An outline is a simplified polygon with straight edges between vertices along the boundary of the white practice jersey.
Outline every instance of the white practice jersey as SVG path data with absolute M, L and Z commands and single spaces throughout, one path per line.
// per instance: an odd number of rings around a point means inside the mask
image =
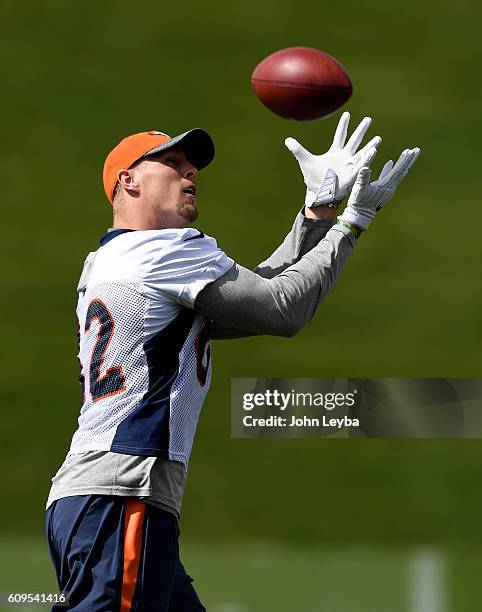
M 231 269 L 234 262 L 219 249 L 214 239 L 193 228 L 139 231 L 111 230 L 101 240 L 101 247 L 87 258 L 78 289 L 79 355 L 83 401 L 77 428 L 72 440 L 70 453 L 99 450 L 135 455 L 164 456 L 187 465 L 200 411 L 211 380 L 210 337 L 208 321 L 192 308 L 199 291 Z

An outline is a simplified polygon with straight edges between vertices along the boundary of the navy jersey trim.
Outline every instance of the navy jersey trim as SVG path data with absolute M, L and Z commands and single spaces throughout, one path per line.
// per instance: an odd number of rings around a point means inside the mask
M 197 239 L 199 238 L 203 238 L 205 236 L 203 232 L 199 230 L 200 233 L 199 234 L 185 239 L 184 242 L 191 240 Z
M 176 318 L 172 322 L 146 342 L 143 347 L 147 359 L 149 382 L 149 387 L 137 408 L 119 424 L 110 449 L 113 452 L 128 454 L 151 456 L 168 456 L 169 446 L 170 393 L 173 384 L 179 373 L 179 356 L 182 348 L 193 325 L 196 314 L 194 310 L 182 307 Z
M 113 229 L 113 230 L 106 232 L 100 239 L 100 245 L 103 246 L 109 242 L 114 238 L 124 233 L 136 231 L 137 230 L 129 229 Z

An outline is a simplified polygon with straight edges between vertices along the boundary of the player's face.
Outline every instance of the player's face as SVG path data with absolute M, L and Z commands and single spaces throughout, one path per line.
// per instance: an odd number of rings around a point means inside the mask
M 140 187 L 140 194 L 144 205 L 149 208 L 149 215 L 158 219 L 159 227 L 182 227 L 195 221 L 198 215 L 196 204 L 196 188 L 195 177 L 197 173 L 197 168 L 189 162 L 183 150 L 178 146 L 171 149 L 145 158 L 136 167 L 136 172 Z

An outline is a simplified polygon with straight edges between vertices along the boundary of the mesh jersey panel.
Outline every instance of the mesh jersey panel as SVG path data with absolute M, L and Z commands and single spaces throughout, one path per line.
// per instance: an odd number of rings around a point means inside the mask
M 178 375 L 172 386 L 171 395 L 171 433 L 170 450 L 171 458 L 182 461 L 186 451 L 190 454 L 193 439 L 201 407 L 210 385 L 211 375 L 210 342 L 208 321 L 200 314 L 195 320 L 180 354 L 180 366 Z
M 187 465 L 200 412 L 211 378 L 209 327 L 204 317 L 191 308 L 196 296 L 205 285 L 221 276 L 233 265 L 233 261 L 220 251 L 213 239 L 203 235 L 197 240 L 197 230 L 180 230 L 136 231 L 116 236 L 89 258 L 90 269 L 83 271 L 77 310 L 79 321 L 79 358 L 84 386 L 84 400 L 78 422 L 79 426 L 73 437 L 70 452 L 75 453 L 90 450 L 102 450 L 136 455 L 165 456 Z
M 79 302 L 78 311 L 80 333 L 79 356 L 84 384 L 84 400 L 78 422 L 79 428 L 74 435 L 70 452 L 80 452 L 88 450 L 109 450 L 118 424 L 126 418 L 146 392 L 148 387 L 146 356 L 143 350 L 143 324 L 146 308 L 146 301 L 139 282 L 109 282 L 93 285 Z M 91 321 L 89 333 L 85 333 L 86 317 L 89 305 L 98 300 L 102 301 L 110 313 L 113 321 L 113 327 L 109 342 L 100 364 L 93 351 L 101 333 L 102 322 L 97 318 Z M 121 368 L 124 381 L 123 390 L 114 388 L 99 392 L 95 398 L 95 379 L 98 373 L 98 366 L 100 366 L 100 376 L 105 375 L 113 367 Z

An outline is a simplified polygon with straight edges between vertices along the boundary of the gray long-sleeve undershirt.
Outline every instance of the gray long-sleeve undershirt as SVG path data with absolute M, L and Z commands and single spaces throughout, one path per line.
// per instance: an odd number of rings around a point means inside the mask
M 224 275 L 203 289 L 197 297 L 195 305 L 212 323 L 212 339 L 224 339 L 259 334 L 265 334 L 289 337 L 293 336 L 309 321 L 337 278 L 355 243 L 355 238 L 348 228 L 338 224 L 329 229 L 331 223 L 308 219 L 300 211 L 291 231 L 277 250 L 253 271 L 236 264 Z M 315 231 L 317 222 L 319 231 Z
M 324 238 L 333 225 L 333 220 L 323 220 L 308 218 L 303 213 L 304 208 L 298 212 L 291 229 L 283 241 L 269 257 L 254 268 L 253 272 L 265 278 L 272 278 L 284 270 L 298 261 L 301 257 L 307 253 Z

